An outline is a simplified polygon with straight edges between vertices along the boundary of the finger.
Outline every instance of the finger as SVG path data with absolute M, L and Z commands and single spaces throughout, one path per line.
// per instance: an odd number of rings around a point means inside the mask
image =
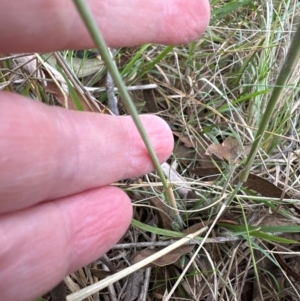
M 168 44 L 175 44 L 186 43 L 199 37 L 208 26 L 210 14 L 208 0 L 179 0 L 149 1 L 134 0 L 126 1 L 115 0 L 109 1 L 91 0 L 87 2 L 107 43 L 112 47 L 131 46 L 148 42 Z M 86 48 L 94 46 L 75 8 L 73 1 L 59 0 L 40 1 L 36 0 L 19 0 L 17 1 L 0 1 L 0 28 L 6 28 L 0 31 L 0 52 L 28 52 L 39 51 L 39 52 L 65 49 Z
M 0 260 L 1 264 L 0 275 L 0 284 L 1 300 L 31 300 L 42 295 L 53 287 L 65 276 L 70 273 L 100 257 L 105 253 L 117 242 L 127 229 L 131 221 L 132 211 L 130 201 L 125 193 L 115 187 L 105 187 L 51 202 L 40 204 L 32 208 L 8 214 L 2 215 L 0 219 Z
M 89 189 L 106 185 L 118 180 L 137 176 L 152 171 L 154 167 L 144 144 L 130 116 L 119 117 L 93 113 L 70 111 L 56 107 L 52 107 L 26 99 L 18 95 L 2 92 L 0 106 L 0 212 L 6 212 L 31 206 L 42 200 L 49 200 L 83 191 Z M 160 161 L 164 162 L 172 152 L 173 146 L 173 138 L 170 128 L 163 120 L 155 116 L 146 115 L 141 117 L 152 144 Z

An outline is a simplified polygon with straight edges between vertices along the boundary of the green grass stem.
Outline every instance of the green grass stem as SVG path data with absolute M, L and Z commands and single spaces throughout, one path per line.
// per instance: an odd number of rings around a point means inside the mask
M 91 12 L 87 6 L 84 0 L 73 0 L 89 32 L 99 52 L 103 59 L 106 63 L 107 68 L 111 75 L 127 108 L 142 138 L 151 157 L 153 163 L 157 170 L 159 176 L 166 192 L 170 190 L 170 185 L 167 181 L 165 177 L 155 152 L 149 139 L 133 102 L 132 101 L 124 83 L 120 74 L 108 50 L 108 48 L 93 17 Z M 171 200 L 166 197 L 166 200 L 173 209 L 175 218 L 178 220 L 177 208 L 174 208 L 175 203 L 174 200 Z M 172 50 L 169 46 L 168 51 Z

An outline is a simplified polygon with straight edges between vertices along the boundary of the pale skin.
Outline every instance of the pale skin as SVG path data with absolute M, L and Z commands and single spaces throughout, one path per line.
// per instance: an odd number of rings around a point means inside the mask
M 118 188 L 110 186 L 112 182 L 141 175 L 150 172 L 154 168 L 143 143 L 130 117 L 116 117 L 92 113 L 77 112 L 49 106 L 27 99 L 19 95 L 1 91 L 0 97 L 0 300 L 32 300 L 51 289 L 66 275 L 91 262 L 107 252 L 120 238 L 129 226 L 132 215 L 132 207 L 128 196 Z M 182 44 L 198 38 L 208 25 L 210 13 L 207 0 L 128 0 L 89 0 L 88 3 L 108 44 L 112 47 L 131 46 L 145 43 Z M 65 49 L 78 49 L 94 47 L 71 0 L 18 0 L 12 1 L 0 0 L 0 53 L 42 52 Z M 172 134 L 167 124 L 158 117 L 148 115 L 141 118 L 160 161 L 164 162 L 172 152 L 173 146 Z

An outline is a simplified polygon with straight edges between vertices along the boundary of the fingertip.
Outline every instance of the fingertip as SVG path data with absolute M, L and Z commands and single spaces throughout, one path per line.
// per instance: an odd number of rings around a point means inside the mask
M 0 245 L 5 247 L 0 249 L 0 256 L 2 264 L 0 271 L 0 282 L 1 300 L 32 300 L 48 291 L 67 275 L 97 259 L 107 252 L 119 240 L 129 227 L 132 216 L 132 206 L 129 198 L 121 189 L 114 187 L 103 187 L 45 203 L 26 209 L 2 215 L 0 219 Z
M 117 187 L 104 187 L 85 192 L 72 201 L 73 203 L 80 200 L 81 206 L 72 206 L 73 210 L 65 210 L 68 219 L 70 223 L 69 225 L 72 232 L 72 246 L 69 247 L 73 254 L 70 261 L 69 273 L 95 260 L 104 254 L 115 244 L 120 240 L 129 227 L 132 219 L 132 206 L 131 201 L 127 194 Z M 73 223 L 75 220 L 79 221 L 80 218 L 80 222 Z M 71 206 L 69 203 L 67 206 Z
M 6 112 L 1 115 L 4 120 L 0 125 L 0 153 L 4 159 L 0 163 L 2 170 L 0 177 L 2 181 L 2 189 L 0 193 L 0 212 L 7 212 L 32 206 L 41 201 L 56 199 L 112 183 L 119 180 L 138 176 L 153 171 L 155 168 L 139 132 L 130 116 L 117 117 L 108 115 L 83 112 L 70 111 L 26 100 L 17 94 L 1 93 L 2 98 L 0 111 Z M 154 115 L 145 115 L 140 117 L 160 162 L 165 162 L 172 152 L 174 143 L 172 133 L 166 122 Z M 21 150 L 23 156 L 18 156 Z
M 165 2 L 166 6 L 169 6 L 165 9 L 170 13 L 164 15 L 166 16 L 162 21 L 161 31 L 160 34 L 162 42 L 168 37 L 169 43 L 174 45 L 179 44 L 185 44 L 195 40 L 199 38 L 204 32 L 209 24 L 210 18 L 210 6 L 209 1 L 205 0 L 177 0 L 173 1 L 169 1 Z
M 126 2 L 118 0 L 114 1 L 89 1 L 89 6 L 102 33 L 104 38 L 109 46 L 115 48 L 125 46 L 132 46 L 145 43 L 182 44 L 195 40 L 204 32 L 209 22 L 210 12 L 208 0 L 181 0 L 147 1 L 141 5 L 141 0 L 133 0 Z M 39 52 L 46 52 L 64 49 L 80 49 L 94 47 L 94 44 L 72 1 L 65 1 L 55 0 L 47 1 L 27 0 L 18 2 L 18 10 L 15 6 L 15 1 L 0 1 L 0 15 L 3 11 L 0 20 L 0 26 L 7 29 L 0 32 L 1 41 L 0 48 L 2 53 Z
M 141 119 L 145 127 L 147 133 L 151 141 L 156 154 L 158 158 L 161 163 L 165 162 L 170 156 L 173 150 L 174 146 L 174 141 L 172 132 L 170 127 L 165 120 L 155 115 L 141 115 Z

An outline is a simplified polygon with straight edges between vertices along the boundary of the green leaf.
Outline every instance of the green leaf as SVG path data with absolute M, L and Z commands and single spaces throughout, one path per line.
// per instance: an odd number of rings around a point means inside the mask
M 281 237 L 269 234 L 266 232 L 273 233 L 298 233 L 300 230 L 300 226 L 260 226 L 262 227 L 256 226 L 248 226 L 249 234 L 251 237 L 255 237 L 261 239 L 279 243 L 283 243 L 288 244 L 298 243 L 297 241 L 288 239 Z M 246 226 L 244 225 L 239 226 L 226 224 L 222 223 L 217 224 L 234 232 L 237 234 L 241 235 L 240 231 L 241 232 L 246 232 Z
M 253 231 L 249 232 L 249 234 L 254 237 L 264 240 L 275 242 L 277 243 L 292 244 L 298 243 L 297 241 L 283 238 L 278 236 L 271 235 L 260 231 Z
M 142 230 L 145 231 L 160 235 L 170 237 L 182 238 L 183 237 L 187 235 L 185 234 L 169 230 L 159 228 L 152 226 L 147 225 L 138 221 L 134 219 L 133 218 L 131 224 L 137 228 Z
M 254 1 L 253 0 L 250 0 L 246 1 L 231 1 L 225 5 L 219 8 L 215 9 L 212 10 L 212 16 L 215 18 L 219 18 L 217 19 L 223 18 L 228 14 L 233 12 L 240 8 L 241 7 L 248 5 L 246 4 L 250 4 Z
M 165 58 L 168 53 L 173 50 L 174 46 L 166 46 L 162 52 L 153 60 L 146 64 L 144 68 L 143 68 L 139 77 L 140 78 L 145 74 L 147 73 L 154 68 L 154 66 L 160 62 L 163 58 Z
M 277 233 L 299 233 L 300 231 L 300 226 L 248 226 L 249 231 L 256 230 L 258 230 L 262 232 Z M 218 225 L 227 229 L 231 230 L 235 232 L 241 232 L 246 231 L 246 229 L 245 225 L 239 225 L 239 226 L 222 223 L 218 223 Z
M 142 46 L 141 47 L 136 53 L 134 56 L 120 73 L 122 77 L 130 71 L 136 63 L 141 57 L 143 52 L 147 50 L 146 49 L 152 44 L 146 44 Z

